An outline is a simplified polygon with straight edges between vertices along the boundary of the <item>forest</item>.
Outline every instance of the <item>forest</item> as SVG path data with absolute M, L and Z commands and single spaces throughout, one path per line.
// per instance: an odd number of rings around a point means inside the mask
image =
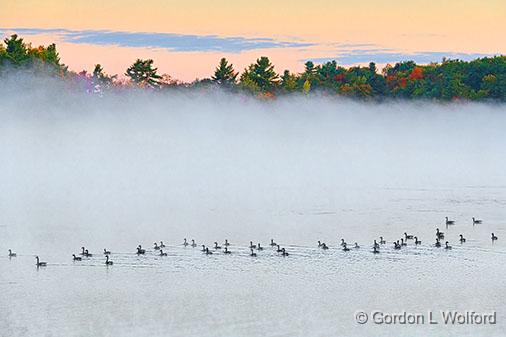
M 219 87 L 231 92 L 248 94 L 265 99 L 274 99 L 279 96 L 296 93 L 310 95 L 308 94 L 338 95 L 351 98 L 376 100 L 387 99 L 419 99 L 448 101 L 459 100 L 488 101 L 506 101 L 506 56 L 485 57 L 469 61 L 454 59 L 444 59 L 440 62 L 421 65 L 409 60 L 387 65 L 382 69 L 378 69 L 374 61 L 365 66 L 342 67 L 334 60 L 319 65 L 307 60 L 303 73 L 294 73 L 288 70 L 278 73 L 266 55 L 259 58 L 240 72 L 227 59 L 222 58 L 217 65 L 211 78 L 197 79 L 190 83 L 178 81 L 167 74 L 160 74 L 152 59 L 137 59 L 127 68 L 122 76 L 107 74 L 100 64 L 96 64 L 92 71 L 73 72 L 62 63 L 55 44 L 33 47 L 15 33 L 0 44 L 0 78 L 19 71 L 37 74 L 46 74 L 60 78 L 70 86 L 83 90 L 91 94 L 103 94 L 108 91 L 134 87 L 158 91 L 197 88 L 201 90 L 212 90 Z

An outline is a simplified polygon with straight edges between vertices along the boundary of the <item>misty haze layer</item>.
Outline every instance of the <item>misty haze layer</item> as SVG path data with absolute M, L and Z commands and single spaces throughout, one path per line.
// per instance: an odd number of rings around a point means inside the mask
M 99 239 L 95 229 L 116 234 L 118 227 L 129 232 L 133 240 L 142 239 L 163 227 L 173 239 L 194 235 L 221 236 L 231 232 L 243 232 L 251 235 L 275 233 L 279 219 L 271 216 L 289 212 L 321 212 L 357 208 L 380 207 L 392 189 L 439 189 L 474 186 L 505 186 L 506 116 L 504 106 L 469 104 L 438 105 L 427 103 L 361 103 L 317 97 L 288 97 L 274 101 L 261 101 L 248 97 L 217 92 L 179 92 L 160 94 L 132 90 L 100 97 L 70 90 L 63 85 L 38 77 L 29 83 L 13 79 L 0 89 L 0 155 L 2 162 L 0 169 L 0 211 L 2 223 L 30 224 L 29 228 L 51 223 L 75 228 L 70 232 Z M 301 236 L 291 233 L 292 239 L 304 239 L 305 228 L 297 228 Z M 354 222 L 369 220 L 355 217 Z

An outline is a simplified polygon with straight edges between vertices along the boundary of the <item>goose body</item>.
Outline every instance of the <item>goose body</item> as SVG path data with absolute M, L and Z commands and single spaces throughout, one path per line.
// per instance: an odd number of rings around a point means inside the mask
M 346 246 L 346 243 L 344 239 L 341 239 L 341 243 L 339 244 L 343 247 Z
M 395 241 L 397 242 L 394 242 L 394 249 L 401 249 L 401 245 L 400 245 L 399 241 Z
M 196 244 L 194 239 L 192 239 L 192 244 L 190 245 L 194 248 L 198 245 Z
M 378 250 L 377 246 L 373 246 L 373 251 L 371 251 L 375 254 L 376 254 L 380 253 L 379 248 Z
M 460 240 L 459 238 L 460 243 L 465 243 L 466 241 L 466 239 L 462 236 L 464 235 L 460 234 Z
M 354 247 L 355 249 L 359 249 L 360 247 L 357 242 L 355 242 Z
M 386 244 L 386 241 L 382 238 L 384 237 L 380 236 L 380 244 Z
M 77 257 L 74 253 L 73 255 L 73 260 L 76 261 L 80 261 L 83 259 L 81 257 Z
M 474 217 L 472 218 L 473 224 L 473 225 L 477 224 L 481 224 L 482 222 L 482 220 L 476 219 Z
M 289 254 L 290 253 L 286 252 L 285 248 L 282 248 L 282 256 L 288 256 Z
M 494 235 L 496 234 L 492 233 L 491 236 L 492 241 L 494 241 L 498 240 L 498 237 Z
M 225 254 L 231 254 L 231 251 L 229 251 L 227 246 L 225 246 L 224 253 Z
M 445 244 L 445 249 L 447 250 L 451 250 L 452 248 L 449 244 L 449 243 L 447 240 Z
M 230 244 L 227 239 L 225 239 L 224 246 L 226 247 L 230 245 Z
M 328 247 L 324 242 L 321 247 L 323 250 L 327 250 L 328 248 Z
M 435 247 L 439 247 L 437 248 L 441 247 L 441 244 L 439 239 L 437 238 L 436 240 Z
M 455 223 L 455 221 L 451 220 L 450 221 L 448 217 L 445 217 L 446 221 L 445 222 L 447 226 L 450 225 L 454 225 Z
M 415 245 L 420 245 L 422 242 L 419 240 L 418 239 L 415 235 L 414 239 L 415 241 Z
M 11 257 L 16 257 L 16 253 L 12 252 L 12 250 L 10 249 L 8 250 L 9 252 L 8 256 Z
M 87 249 L 85 251 L 85 256 L 87 257 L 91 257 L 94 255 L 90 253 L 89 253 Z
M 143 247 L 140 245 L 137 247 L 137 254 L 139 255 L 143 255 L 145 254 L 145 250 L 141 248 Z
M 83 256 L 86 255 L 85 252 L 85 247 L 81 247 L 82 251 L 82 252 L 79 254 Z
M 406 232 L 404 233 L 406 241 L 409 239 L 413 239 L 413 235 L 408 235 Z
M 206 252 L 206 248 L 205 245 L 202 245 L 202 250 L 200 251 L 205 252 Z
M 215 246 L 214 247 L 215 250 L 217 250 L 221 249 L 221 245 L 220 247 L 217 242 L 214 242 Z
M 109 266 L 107 265 L 113 265 L 113 261 L 109 260 L 109 255 L 106 255 L 106 258 L 105 265 Z
M 38 267 L 42 267 L 47 266 L 47 263 L 46 262 L 42 262 L 40 261 L 38 256 L 36 256 L 36 266 Z
M 347 245 L 345 242 L 342 250 L 346 252 L 350 250 L 347 246 Z
M 252 257 L 256 257 L 257 255 L 253 250 L 253 248 L 250 248 L 250 252 L 251 251 L 249 255 Z
M 205 250 L 205 254 L 207 255 L 211 255 L 214 253 L 208 249 L 210 248 L 206 248 Z
M 183 246 L 186 246 L 184 247 L 188 246 L 188 243 L 186 238 L 184 238 Z
M 160 254 L 158 255 L 163 256 L 167 256 L 167 254 L 165 251 L 164 253 L 162 249 L 160 249 Z
M 156 242 L 152 245 L 154 245 L 153 249 L 154 247 L 154 250 L 160 250 L 160 248 Z
M 407 243 L 403 240 L 405 239 L 401 238 L 401 246 L 407 246 Z
M 282 250 L 278 244 L 277 246 L 277 251 L 278 253 L 282 252 Z
M 277 246 L 277 244 L 273 241 L 275 240 L 271 239 L 270 246 Z
M 257 244 L 257 250 L 259 251 L 261 251 L 265 248 L 261 247 L 260 243 Z
M 250 245 L 249 248 L 251 249 L 256 248 L 256 244 L 255 246 L 252 241 L 250 241 Z
M 440 232 L 438 227 L 436 230 L 436 237 L 439 239 L 444 239 L 444 232 Z
M 161 248 L 165 248 L 166 247 L 164 243 L 162 242 L 164 241 L 160 241 L 160 243 L 159 247 Z

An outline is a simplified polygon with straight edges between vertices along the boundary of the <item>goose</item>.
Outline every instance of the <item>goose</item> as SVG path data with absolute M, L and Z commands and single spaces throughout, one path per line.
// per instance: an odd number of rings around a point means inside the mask
M 493 234 L 495 233 L 492 233 L 491 236 L 492 241 L 494 241 L 498 240 L 498 237 Z
M 38 256 L 36 256 L 36 266 L 39 267 L 47 266 L 47 262 L 42 262 L 40 261 Z
M 394 242 L 394 249 L 401 249 L 401 244 L 400 246 L 399 241 L 395 241 L 397 242 Z
M 451 220 L 450 221 L 448 217 L 445 217 L 446 221 L 447 222 L 445 222 L 447 226 L 450 225 L 454 225 L 455 223 L 455 221 Z
M 257 255 L 253 250 L 253 248 L 250 248 L 251 252 L 249 255 L 252 257 L 256 257 Z
M 321 247 L 322 245 L 321 241 L 319 239 L 318 241 L 318 247 Z
M 474 217 L 472 218 L 473 224 L 473 225 L 477 224 L 481 224 L 482 222 L 482 220 L 476 219 Z
M 257 248 L 257 250 L 261 251 L 265 248 L 261 247 L 260 243 L 258 243 Z
M 278 253 L 282 252 L 282 248 L 281 250 L 280 245 L 277 245 L 277 251 Z
M 382 238 L 384 237 L 380 236 L 380 244 L 386 244 L 386 241 Z
M 282 250 L 282 256 L 288 256 L 289 255 L 288 251 L 287 253 L 284 247 Z
M 104 248 L 104 253 L 102 254 L 106 255 L 110 255 L 111 253 L 112 252 L 108 251 Z
M 200 251 L 205 252 L 206 252 L 206 248 L 205 245 L 201 245 L 202 246 L 202 250 Z
M 361 248 L 360 247 L 356 241 L 353 248 L 357 249 Z
M 344 239 L 341 239 L 341 244 L 340 244 L 343 248 L 346 244 L 346 243 Z
M 160 249 L 160 254 L 158 255 L 163 256 L 167 256 L 167 254 L 165 251 L 164 253 L 162 249 Z
M 444 232 L 440 232 L 438 227 L 436 230 L 436 237 L 439 239 L 444 239 Z
M 403 241 L 405 240 L 402 238 L 401 239 L 401 246 L 407 246 L 407 243 Z
M 275 240 L 271 239 L 270 246 L 277 246 L 277 244 L 273 241 Z
M 184 247 L 188 246 L 188 243 L 186 238 L 184 238 L 183 246 L 186 246 Z
M 350 250 L 347 246 L 347 245 L 345 242 L 342 250 L 346 252 Z
M 255 246 L 252 241 L 250 241 L 250 245 L 249 248 L 251 249 L 256 248 L 256 244 Z
M 192 239 L 192 244 L 190 245 L 194 248 L 198 245 L 196 244 L 194 239 Z
M 224 253 L 225 254 L 231 254 L 231 251 L 229 251 L 227 246 L 225 246 Z
M 466 239 L 462 236 L 464 235 L 460 234 L 460 243 L 465 243 L 466 241 Z
M 16 257 L 16 253 L 12 252 L 12 250 L 10 249 L 8 250 L 9 252 L 8 256 L 11 257 Z
M 447 240 L 445 244 L 445 249 L 450 250 L 453 248 L 450 246 L 449 247 L 449 243 Z
M 83 259 L 81 257 L 77 257 L 74 253 L 73 255 L 73 260 L 76 261 L 80 261 Z
M 408 235 L 406 232 L 404 233 L 406 241 L 409 239 L 413 239 L 413 235 Z
M 230 245 L 230 244 L 227 239 L 225 239 L 224 246 L 226 247 Z
M 436 240 L 435 247 L 439 247 L 437 248 L 441 247 L 440 239 L 438 237 Z
M 379 248 L 379 244 L 377 242 L 375 238 L 373 245 L 373 247 L 378 248 Z
M 80 254 L 81 255 L 83 255 L 84 257 L 85 253 L 85 247 L 81 247 L 82 251 Z
M 371 251 L 375 254 L 376 254 L 380 253 L 379 248 L 378 250 L 377 246 L 373 246 L 373 251 Z
M 144 248 L 143 250 L 141 245 L 138 245 L 137 250 L 137 254 L 139 255 L 143 255 L 145 254 L 145 250 Z
M 165 248 L 166 247 L 164 243 L 162 242 L 164 241 L 160 241 L 160 243 L 159 247 L 161 248 Z
M 206 248 L 206 252 L 205 250 L 206 255 L 211 255 L 214 253 L 208 249 L 210 248 Z
M 420 245 L 422 242 L 419 240 L 418 239 L 415 235 L 414 239 L 415 241 L 415 245 Z
M 323 243 L 321 248 L 324 250 L 327 250 L 328 248 L 328 246 L 324 243 Z
M 156 242 L 154 244 L 154 250 L 160 250 L 160 248 Z
M 87 257 L 91 257 L 94 255 L 90 253 L 89 253 L 87 249 L 85 251 L 85 256 Z
M 106 255 L 106 258 L 105 265 L 110 266 L 108 265 L 113 265 L 113 261 L 109 260 L 109 255 Z
M 220 247 L 217 242 L 214 242 L 215 246 L 214 247 L 215 250 L 217 250 L 221 249 L 221 245 Z

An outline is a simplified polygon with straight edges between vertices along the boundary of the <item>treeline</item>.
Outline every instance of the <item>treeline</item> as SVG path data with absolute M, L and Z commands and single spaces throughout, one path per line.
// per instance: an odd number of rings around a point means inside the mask
M 106 74 L 98 63 L 91 73 L 84 71 L 78 73 L 71 71 L 62 63 L 54 44 L 34 48 L 16 35 L 4 39 L 4 45 L 0 45 L 0 75 L 15 71 L 44 72 L 60 77 L 90 93 L 100 93 L 124 87 L 139 87 L 154 90 L 168 90 L 180 88 L 193 88 L 208 89 L 220 87 L 233 92 L 243 92 L 267 98 L 292 93 L 308 94 L 314 92 L 330 95 L 340 95 L 362 99 L 389 98 L 454 100 L 458 99 L 471 100 L 491 100 L 506 101 L 506 56 L 480 58 L 469 62 L 458 60 L 443 59 L 441 63 L 433 63 L 426 65 L 418 65 L 412 61 L 399 62 L 394 65 L 388 65 L 379 71 L 373 61 L 366 67 L 360 66 L 345 68 L 332 61 L 317 65 L 310 61 L 306 62 L 304 73 L 293 73 L 286 69 L 281 75 L 276 72 L 273 65 L 267 57 L 261 57 L 240 73 L 224 58 L 221 59 L 211 78 L 198 79 L 190 83 L 186 83 L 175 80 L 166 74 L 159 74 L 152 60 L 138 59 L 127 69 L 123 77 Z

